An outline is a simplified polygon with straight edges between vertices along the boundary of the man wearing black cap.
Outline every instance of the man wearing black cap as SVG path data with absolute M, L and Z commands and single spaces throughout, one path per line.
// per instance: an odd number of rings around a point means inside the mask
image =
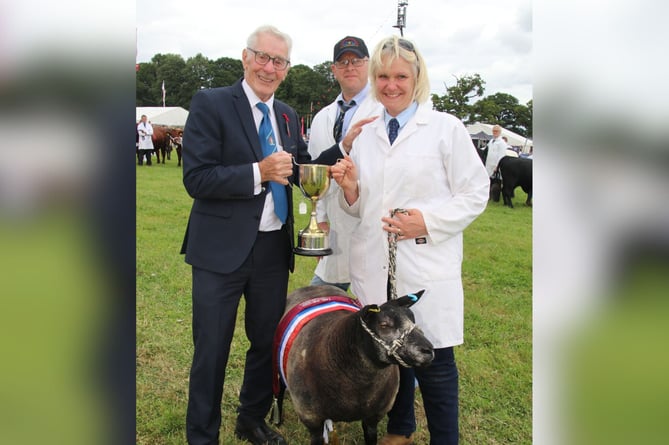
M 368 94 L 370 89 L 368 82 L 368 64 L 369 54 L 365 42 L 358 37 L 346 36 L 335 44 L 331 69 L 335 78 L 340 86 L 341 92 L 333 102 L 319 111 L 313 119 L 309 141 L 309 152 L 315 159 L 323 151 L 337 144 L 346 152 L 350 150 L 352 142 L 370 116 L 377 116 L 381 114 L 380 104 Z M 347 291 L 350 283 L 348 260 L 350 237 L 357 220 L 343 211 L 337 200 L 339 186 L 331 180 L 329 189 L 324 197 L 319 200 L 317 206 L 317 218 L 320 228 L 329 233 L 329 245 L 333 251 L 332 255 L 321 258 L 316 268 L 311 284 L 333 284 Z

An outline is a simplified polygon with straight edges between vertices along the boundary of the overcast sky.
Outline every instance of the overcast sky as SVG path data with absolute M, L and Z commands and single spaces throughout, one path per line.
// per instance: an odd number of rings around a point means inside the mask
M 271 24 L 293 37 L 292 65 L 304 64 L 311 67 L 326 61 L 331 61 L 334 43 L 346 35 L 358 36 L 365 40 L 371 53 L 381 38 L 401 32 L 396 28 L 398 0 L 343 0 L 336 2 L 319 2 L 311 0 L 297 0 L 282 2 L 262 0 L 249 1 L 173 0 L 137 0 L 137 62 L 149 62 L 155 54 L 175 53 L 186 59 L 200 53 L 210 59 L 225 57 L 240 59 L 248 35 L 259 25 Z M 531 56 L 532 50 L 532 13 L 531 0 L 409 0 L 406 9 L 406 25 L 403 36 L 414 42 L 425 57 L 430 76 L 432 93 L 445 94 L 445 87 L 455 85 L 455 76 L 479 73 L 485 82 L 485 96 L 501 92 L 511 94 L 523 105 L 532 98 Z

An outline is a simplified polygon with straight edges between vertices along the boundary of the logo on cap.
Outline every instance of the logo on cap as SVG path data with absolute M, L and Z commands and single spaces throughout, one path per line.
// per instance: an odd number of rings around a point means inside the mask
M 360 46 L 359 42 L 355 39 L 351 38 L 347 38 L 340 42 L 340 48 L 355 47 L 356 47 Z
M 342 54 L 348 51 L 350 51 L 360 57 L 369 57 L 368 51 L 364 41 L 358 37 L 352 36 L 346 36 L 334 45 L 333 61 L 337 61 Z

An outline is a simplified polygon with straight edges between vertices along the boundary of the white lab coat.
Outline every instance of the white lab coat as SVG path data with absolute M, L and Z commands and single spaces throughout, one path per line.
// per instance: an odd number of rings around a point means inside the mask
M 351 207 L 346 203 L 340 190 L 338 198 L 341 206 L 351 214 L 358 215 L 361 219 L 351 238 L 350 263 L 352 291 L 364 304 L 381 304 L 386 301 L 386 291 L 388 267 L 388 242 L 381 218 L 394 208 L 417 209 L 422 212 L 428 232 L 425 243 L 417 243 L 414 238 L 397 242 L 397 292 L 399 296 L 425 289 L 423 297 L 412 307 L 417 323 L 436 348 L 455 346 L 463 342 L 464 307 L 461 268 L 463 252 L 463 230 L 485 209 L 488 199 L 489 179 L 464 125 L 454 116 L 432 110 L 429 104 L 422 104 L 400 132 L 393 146 L 390 146 L 383 119 L 379 119 L 367 125 L 354 142 L 351 155 L 359 174 L 359 198 Z
M 486 159 L 486 164 L 485 166 L 489 177 L 491 177 L 495 168 L 496 168 L 500 159 L 506 155 L 507 144 L 501 137 L 496 139 L 491 139 L 488 144 L 488 153 Z
M 152 140 L 153 129 L 152 125 L 148 122 L 140 122 L 137 127 L 137 130 L 139 134 L 139 142 L 138 149 L 143 150 L 153 150 L 154 146 Z
M 320 199 L 317 204 L 317 222 L 330 221 L 329 245 L 332 249 L 333 253 L 320 259 L 314 273 L 324 281 L 330 283 L 346 283 L 350 282 L 348 254 L 351 234 L 358 223 L 359 219 L 348 214 L 342 209 L 337 200 L 339 188 L 335 181 L 331 179 L 329 188 L 325 196 Z M 334 124 L 340 108 L 335 101 L 322 109 L 316 114 L 312 122 L 309 143 L 309 151 L 312 158 L 316 158 L 321 152 L 335 144 L 333 133 Z M 364 118 L 376 115 L 382 116 L 383 111 L 382 106 L 372 98 L 370 92 L 356 110 L 351 119 L 351 125 Z

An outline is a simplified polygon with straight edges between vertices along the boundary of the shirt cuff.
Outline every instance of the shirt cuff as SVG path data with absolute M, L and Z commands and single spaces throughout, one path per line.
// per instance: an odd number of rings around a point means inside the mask
M 252 164 L 254 180 L 254 195 L 259 195 L 262 191 L 262 187 L 261 176 L 259 166 L 257 162 Z

